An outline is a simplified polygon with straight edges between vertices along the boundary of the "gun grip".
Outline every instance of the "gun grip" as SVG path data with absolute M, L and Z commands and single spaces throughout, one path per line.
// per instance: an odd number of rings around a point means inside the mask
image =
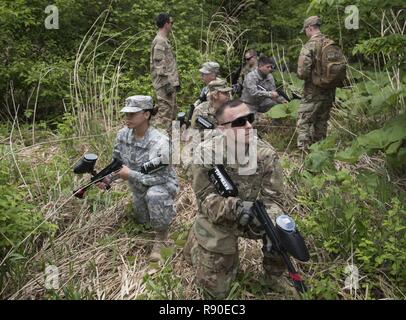
M 73 192 L 74 196 L 80 199 L 83 199 L 84 198 L 85 190 L 86 189 L 80 188 L 82 189 L 78 189 Z

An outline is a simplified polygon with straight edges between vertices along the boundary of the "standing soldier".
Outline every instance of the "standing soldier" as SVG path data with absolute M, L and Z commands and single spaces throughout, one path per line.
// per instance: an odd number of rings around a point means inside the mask
M 324 35 L 320 32 L 321 19 L 317 16 L 311 16 L 304 21 L 302 32 L 304 31 L 309 40 L 302 48 L 298 61 L 298 68 L 297 73 L 299 78 L 304 80 L 304 88 L 303 97 L 299 108 L 297 125 L 298 133 L 297 145 L 300 150 L 306 151 L 311 144 L 323 139 L 326 137 L 327 127 L 327 122 L 330 116 L 330 112 L 335 98 L 335 89 L 345 77 L 345 60 L 340 48 Z
M 150 261 L 160 261 L 160 250 L 167 238 L 169 227 L 176 213 L 174 200 L 178 190 L 177 176 L 174 170 L 169 164 L 169 140 L 167 136 L 149 125 L 150 118 L 156 113 L 150 96 L 135 95 L 126 99 L 125 106 L 121 111 L 125 113 L 127 126 L 118 132 L 113 152 L 113 158 L 121 160 L 123 164 L 122 170 L 103 181 L 108 183 L 118 178 L 128 181 L 133 197 L 134 215 L 137 223 L 144 224 L 149 223 L 156 233 L 154 245 L 150 257 Z M 140 172 L 143 165 L 154 159 L 159 161 L 154 163 L 162 163 L 166 165 L 156 171 L 144 174 Z M 104 188 L 103 182 L 99 187 Z
M 264 235 L 264 230 L 257 220 L 253 216 L 249 222 L 241 217 L 250 213 L 250 207 L 255 200 L 262 199 L 270 216 L 274 217 L 282 211 L 278 204 L 281 200 L 283 186 L 282 181 L 282 170 L 275 150 L 268 144 L 256 138 L 252 139 L 252 125 L 255 113 L 251 107 L 239 100 L 232 100 L 222 105 L 216 112 L 216 117 L 219 124 L 217 128 L 223 133 L 201 144 L 201 164 L 196 164 L 193 169 L 193 188 L 196 196 L 198 207 L 198 214 L 191 229 L 184 250 L 185 260 L 196 268 L 196 279 L 205 292 L 207 298 L 213 298 L 222 299 L 226 298 L 237 273 L 239 261 L 238 246 L 238 236 L 254 239 L 262 239 Z M 265 271 L 265 280 L 273 291 L 283 291 L 291 289 L 282 274 L 286 270 L 281 257 L 274 252 L 265 242 L 263 248 L 263 264 Z M 219 195 L 214 184 L 209 180 L 208 172 L 214 163 L 204 163 L 204 159 L 217 159 L 219 152 L 218 146 L 222 147 L 223 154 L 222 161 L 225 169 L 238 188 L 238 196 L 225 198 Z M 233 153 L 231 149 L 226 149 L 231 145 L 239 145 L 238 149 L 245 151 L 255 147 L 257 151 L 250 155 L 250 161 Z
M 175 120 L 177 114 L 176 97 L 176 91 L 178 91 L 180 87 L 179 76 L 178 74 L 176 60 L 171 46 L 169 41 L 168 36 L 172 29 L 173 21 L 169 14 L 165 13 L 160 13 L 156 19 L 156 24 L 159 30 L 156 36 L 152 42 L 150 60 L 151 73 L 153 85 L 156 91 L 157 99 L 158 117 L 157 115 L 156 124 L 162 126 L 169 131 L 170 131 L 172 120 Z

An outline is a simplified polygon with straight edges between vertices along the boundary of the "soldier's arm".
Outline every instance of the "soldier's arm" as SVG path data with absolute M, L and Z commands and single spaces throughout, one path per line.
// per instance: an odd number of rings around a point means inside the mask
M 117 159 L 121 161 L 123 161 L 121 154 L 122 150 L 123 142 L 122 140 L 126 137 L 124 137 L 124 132 L 123 132 L 120 130 L 117 135 L 116 138 L 113 148 L 113 152 L 112 155 L 113 159 Z M 113 173 L 108 176 L 108 177 L 110 180 L 110 182 L 112 182 L 120 178 L 119 177 L 119 176 Z
M 199 106 L 203 104 L 199 104 L 194 110 L 191 121 L 191 128 L 199 130 L 201 130 L 203 129 L 198 126 L 200 125 L 197 125 L 196 120 L 198 116 L 202 116 L 203 114 L 200 107 Z
M 163 168 L 153 173 L 143 174 L 137 171 L 131 170 L 129 180 L 132 183 L 138 184 L 142 184 L 146 186 L 151 186 L 163 184 L 168 181 L 168 167 L 163 167 Z M 153 143 L 150 152 L 149 150 L 150 160 L 159 157 L 162 164 L 170 164 L 170 152 L 169 139 L 160 138 L 159 140 Z
M 310 79 L 313 63 L 313 56 L 310 44 L 308 44 L 302 47 L 298 61 L 298 65 L 297 74 L 300 79 L 305 80 Z
M 248 91 L 251 96 L 256 97 L 265 97 L 272 98 L 271 93 L 272 92 L 258 89 L 256 80 L 251 74 L 247 74 L 244 81 L 244 86 Z
M 202 211 L 202 214 L 210 221 L 215 224 L 221 224 L 225 222 L 233 222 L 237 220 L 236 213 L 236 208 L 239 198 L 233 197 L 224 198 L 218 194 L 215 188 L 209 180 L 208 177 L 208 169 L 200 165 L 193 165 L 193 188 L 195 192 L 197 201 Z
M 157 43 L 153 48 L 153 59 L 154 69 L 157 76 L 168 79 L 168 75 L 166 69 L 165 51 L 165 47 L 162 43 Z
M 278 205 L 282 203 L 283 181 L 283 172 L 277 156 L 276 154 L 272 153 L 266 156 L 264 175 L 260 193 L 260 197 L 263 201 L 266 208 L 268 212 L 271 212 L 274 216 L 282 212 L 280 205 Z
M 150 174 L 143 174 L 139 172 L 134 170 L 130 170 L 129 181 L 132 184 L 141 184 L 148 187 L 156 185 L 165 184 L 168 180 L 167 175 L 161 174 L 167 169 L 163 169 L 158 171 L 158 172 Z
M 122 162 L 121 151 L 121 145 L 122 147 L 121 138 L 121 132 L 117 132 L 119 133 L 117 134 L 113 148 L 113 158 L 116 159 L 121 160 Z

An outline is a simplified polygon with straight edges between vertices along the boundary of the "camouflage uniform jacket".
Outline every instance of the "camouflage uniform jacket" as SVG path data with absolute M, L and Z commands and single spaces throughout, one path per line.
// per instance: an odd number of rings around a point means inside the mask
M 157 90 L 168 84 L 168 83 L 174 87 L 179 86 L 179 77 L 177 69 L 177 65 L 175 57 L 171 46 L 168 39 L 162 36 L 158 33 L 152 42 L 150 60 L 151 75 L 154 88 Z
M 173 168 L 169 165 L 153 173 L 147 174 L 140 173 L 140 169 L 143 164 L 148 161 L 159 156 L 162 158 L 163 163 L 169 163 L 169 159 L 170 155 L 169 150 L 169 138 L 165 135 L 154 128 L 150 127 L 147 130 L 143 138 L 139 140 L 135 138 L 133 130 L 126 127 L 118 132 L 113 152 L 113 157 L 121 160 L 124 165 L 128 166 L 131 171 L 129 179 L 128 178 L 129 184 L 133 191 L 135 190 L 146 189 L 151 186 L 164 184 L 170 182 L 177 185 L 177 177 Z
M 256 138 L 257 144 L 257 164 L 255 169 L 247 172 L 247 165 L 243 166 L 238 164 L 227 164 L 226 158 L 223 160 L 225 169 L 238 188 L 238 197 L 231 197 L 225 198 L 219 195 L 208 177 L 208 172 L 213 166 L 204 164 L 200 165 L 194 165 L 193 170 L 193 188 L 196 196 L 198 207 L 198 213 L 194 226 L 194 233 L 199 244 L 206 249 L 212 252 L 227 254 L 233 254 L 238 250 L 236 246 L 237 242 L 237 237 L 242 234 L 237 221 L 236 207 L 238 201 L 254 201 L 260 198 L 264 203 L 268 211 L 273 214 L 280 213 L 281 209 L 277 204 L 280 200 L 283 187 L 282 181 L 283 177 L 282 170 L 276 152 L 269 144 Z M 217 135 L 212 140 L 206 141 L 199 145 L 201 149 L 201 157 L 215 156 L 215 149 L 213 146 L 220 142 L 225 148 L 226 140 L 223 135 Z
M 195 108 L 191 121 L 191 128 L 201 130 L 203 130 L 196 122 L 197 117 L 200 116 L 204 117 L 207 120 L 211 122 L 214 126 L 215 127 L 217 127 L 217 121 L 215 116 L 215 112 L 214 108 L 209 101 L 205 101 L 200 104 Z
M 238 80 L 238 85 L 241 89 L 242 91 L 244 81 L 247 74 L 256 69 L 257 66 L 249 66 L 247 63 L 246 66 L 245 64 L 241 70 Z
M 271 91 L 275 91 L 276 87 L 274 79 L 271 73 L 266 76 L 263 75 L 256 69 L 248 73 L 246 77 L 245 77 L 241 99 L 243 101 L 254 106 L 259 106 L 265 99 L 269 98 L 273 99 L 271 95 Z M 265 90 L 265 91 L 258 88 L 258 85 L 262 86 Z M 274 100 L 277 101 L 280 97 Z
M 314 67 L 316 60 L 316 46 L 318 42 L 322 41 L 326 36 L 320 33 L 312 36 L 309 40 L 302 48 L 299 56 L 297 74 L 300 79 L 304 80 L 304 98 L 314 100 L 315 97 L 323 97 L 325 96 L 330 97 L 335 91 L 335 89 L 323 89 L 314 85 L 312 81 L 312 71 Z

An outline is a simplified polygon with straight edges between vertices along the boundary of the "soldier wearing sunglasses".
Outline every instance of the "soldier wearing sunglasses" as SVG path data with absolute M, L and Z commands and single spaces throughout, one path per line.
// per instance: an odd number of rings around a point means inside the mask
M 257 51 L 256 50 L 251 48 L 251 49 L 246 50 L 245 54 L 244 55 L 244 65 L 241 69 L 234 91 L 236 92 L 238 96 L 240 96 L 242 92 L 244 80 L 247 74 L 252 71 L 257 67 L 258 57 Z
M 184 249 L 184 255 L 187 262 L 193 265 L 196 270 L 196 279 L 199 285 L 203 290 L 205 298 L 223 299 L 227 297 L 238 270 L 239 259 L 238 246 L 238 238 L 262 239 L 264 232 L 260 224 L 254 216 L 249 223 L 240 218 L 248 211 L 254 200 L 259 198 L 264 201 L 268 214 L 273 218 L 282 212 L 280 205 L 282 200 L 281 196 L 283 190 L 282 171 L 277 154 L 272 146 L 252 135 L 255 114 L 252 107 L 239 100 L 234 100 L 226 103 L 217 110 L 216 117 L 219 124 L 217 128 L 222 134 L 200 144 L 201 152 L 199 161 L 204 164 L 195 164 L 193 170 L 193 188 L 196 196 L 198 207 L 198 213 L 189 234 Z M 263 245 L 263 264 L 265 281 L 271 290 L 285 293 L 293 289 L 282 275 L 285 270 L 283 262 L 277 254 Z M 215 187 L 209 179 L 208 172 L 214 164 L 218 164 L 216 157 L 219 153 L 218 145 L 223 148 L 222 164 L 234 183 L 238 186 L 238 196 L 225 198 L 219 195 Z M 247 161 L 241 157 L 236 156 L 229 147 L 230 143 L 243 147 L 244 152 L 257 151 L 248 155 L 256 161 Z M 203 161 L 211 158 L 217 161 L 210 163 Z

